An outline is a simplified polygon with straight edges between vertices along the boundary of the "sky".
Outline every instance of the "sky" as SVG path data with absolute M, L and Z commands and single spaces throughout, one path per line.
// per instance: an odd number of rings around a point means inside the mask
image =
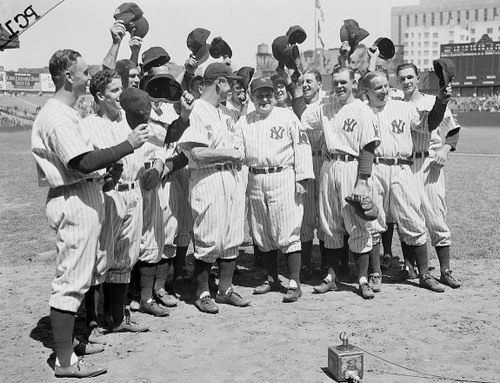
M 150 24 L 150 30 L 143 43 L 142 52 L 152 46 L 161 46 L 168 52 L 174 62 L 181 65 L 190 55 L 185 41 L 190 31 L 200 26 L 211 31 L 208 42 L 219 35 L 231 46 L 233 53 L 233 67 L 255 66 L 255 56 L 258 44 L 265 43 L 270 46 L 274 38 L 285 34 L 291 25 L 300 25 L 309 36 L 299 49 L 305 50 L 314 48 L 315 13 L 315 0 L 136 0 Z M 120 5 L 121 1 L 99 0 L 66 0 L 52 11 L 28 28 L 20 37 L 20 48 L 0 51 L 0 64 L 7 70 L 16 70 L 20 68 L 34 68 L 47 66 L 51 55 L 58 49 L 69 48 L 79 51 L 88 64 L 100 64 L 111 44 L 110 28 L 114 22 L 113 15 L 115 9 Z M 321 34 L 326 48 L 337 48 L 340 44 L 339 30 L 345 19 L 354 19 L 371 34 L 364 41 L 368 46 L 379 37 L 390 37 L 390 23 L 391 7 L 418 4 L 420 0 L 319 0 L 324 13 L 324 20 L 321 24 Z M 121 45 L 118 58 L 129 58 L 128 34 Z M 3 6 L 14 8 L 20 6 L 20 0 L 0 0 L 0 12 Z M 46 0 L 31 0 L 34 9 Z M 0 23 L 6 23 L 0 14 Z

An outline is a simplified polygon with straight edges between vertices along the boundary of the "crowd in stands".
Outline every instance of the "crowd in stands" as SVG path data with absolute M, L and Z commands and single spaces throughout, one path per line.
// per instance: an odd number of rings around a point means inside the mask
M 491 95 L 476 97 L 456 97 L 451 99 L 448 105 L 451 110 L 455 113 L 460 112 L 500 112 L 500 94 Z

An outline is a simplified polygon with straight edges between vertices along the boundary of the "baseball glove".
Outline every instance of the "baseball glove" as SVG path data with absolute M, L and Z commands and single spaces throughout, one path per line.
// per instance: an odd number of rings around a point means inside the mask
M 354 207 L 355 213 L 357 215 L 364 220 L 371 221 L 376 220 L 378 215 L 378 211 L 376 206 L 373 201 L 369 196 L 358 196 L 353 195 L 345 197 L 345 201 Z
M 105 192 L 112 190 L 116 185 L 121 177 L 121 176 L 123 172 L 123 163 L 117 162 L 112 165 L 108 170 L 104 177 L 104 181 L 103 190 Z

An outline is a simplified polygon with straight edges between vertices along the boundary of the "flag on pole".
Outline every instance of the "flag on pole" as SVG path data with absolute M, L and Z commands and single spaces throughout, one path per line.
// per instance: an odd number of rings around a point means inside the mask
M 319 14 L 322 22 L 323 21 L 324 23 L 324 14 L 323 10 L 321 6 L 320 0 L 315 0 L 315 5 L 319 12 Z
M 325 47 L 325 45 L 321 35 L 321 27 L 320 22 L 318 19 L 317 30 L 317 35 L 320 42 L 322 46 L 323 51 Z

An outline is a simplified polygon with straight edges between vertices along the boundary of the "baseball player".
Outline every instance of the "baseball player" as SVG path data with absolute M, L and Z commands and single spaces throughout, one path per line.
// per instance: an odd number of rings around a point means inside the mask
M 274 92 L 274 98 L 276 102 L 277 107 L 287 108 L 291 110 L 291 98 L 288 92 L 286 80 L 279 74 L 275 74 L 271 76 L 271 81 L 273 82 Z
M 421 192 L 422 208 L 432 245 L 436 250 L 440 265 L 440 282 L 453 288 L 460 288 L 460 283 L 452 276 L 450 268 L 450 252 L 451 236 L 449 228 L 446 222 L 445 183 L 443 166 L 445 165 L 449 151 L 456 150 L 460 128 L 447 107 L 443 120 L 436 130 L 431 133 L 412 130 L 413 150 L 412 158 L 413 162 L 412 169 Z M 417 67 L 410 63 L 405 63 L 398 66 L 397 71 L 398 82 L 401 86 L 404 93 L 405 100 L 416 106 L 418 110 L 430 111 L 434 103 L 434 97 L 421 93 L 418 87 L 419 76 Z
M 50 226 L 56 233 L 56 275 L 52 283 L 52 294 L 49 301 L 51 308 L 50 313 L 56 358 L 55 375 L 59 377 L 89 377 L 104 373 L 107 369 L 78 360 L 73 351 L 73 335 L 75 315 L 91 283 L 92 275 L 95 265 L 104 210 L 101 175 L 97 170 L 110 166 L 121 158 L 129 154 L 146 142 L 148 134 L 144 126 L 128 134 L 121 143 L 110 148 L 95 151 L 88 138 L 80 128 L 81 117 L 73 108 L 78 98 L 85 93 L 89 78 L 89 69 L 79 52 L 67 49 L 56 51 L 50 59 L 49 68 L 56 90 L 54 97 L 47 102 L 38 114 L 33 126 L 31 140 L 31 149 L 36 161 L 39 185 L 49 187 L 46 209 L 47 217 Z
M 234 291 L 231 286 L 238 253 L 238 247 L 243 241 L 244 211 L 245 204 L 244 195 L 244 181 L 241 176 L 241 154 L 237 149 L 233 131 L 236 116 L 220 103 L 225 100 L 230 89 L 228 81 L 239 78 L 232 75 L 228 66 L 221 63 L 212 63 L 207 66 L 204 73 L 204 87 L 201 97 L 195 101 L 190 118 L 190 126 L 179 141 L 179 147 L 188 156 L 190 169 L 189 198 L 192 213 L 195 256 L 194 275 L 197 284 L 195 306 L 201 311 L 207 313 L 218 313 L 218 307 L 214 302 L 238 306 L 248 306 L 250 302 Z M 215 302 L 210 297 L 208 281 L 211 266 L 218 259 L 220 278 Z
M 143 223 L 142 206 L 143 200 L 139 183 L 140 178 L 145 172 L 143 168 L 144 158 L 144 150 L 155 150 L 153 145 L 146 143 L 141 149 L 122 159 L 123 171 L 121 178 L 115 188 L 105 193 L 106 213 L 101 235 L 102 249 L 96 272 L 96 283 L 103 283 L 104 303 L 104 314 L 109 330 L 115 332 L 125 331 L 134 332 L 148 331 L 147 327 L 139 326 L 130 321 L 128 317 L 124 317 L 124 302 L 132 268 L 138 261 Z M 131 128 L 126 120 L 120 105 L 122 94 L 122 84 L 120 76 L 115 71 L 103 70 L 98 72 L 91 78 L 90 91 L 99 107 L 97 114 L 88 117 L 83 120 L 81 125 L 83 130 L 89 135 L 94 146 L 98 148 L 112 145 L 130 132 Z M 144 302 L 144 306 L 153 310 L 161 310 L 155 302 Z M 97 337 L 96 330 L 93 335 Z
M 393 218 L 397 226 L 401 240 L 406 244 L 410 255 L 415 259 L 419 269 L 421 286 L 436 292 L 444 291 L 443 286 L 432 277 L 428 269 L 428 258 L 426 244 L 426 235 L 424 218 L 420 208 L 420 192 L 410 168 L 412 148 L 411 130 L 433 130 L 438 126 L 442 119 L 450 93 L 448 89 L 441 89 L 430 112 L 420 114 L 415 107 L 409 103 L 389 99 L 389 86 L 386 74 L 380 71 L 368 72 L 363 78 L 362 83 L 369 106 L 378 122 L 381 138 L 381 142 L 375 151 L 374 167 L 372 176 L 376 194 L 376 204 L 379 209 L 378 221 L 385 231 L 388 214 Z
M 370 180 L 375 148 L 381 143 L 377 124 L 370 109 L 360 100 L 355 98 L 353 93 L 355 81 L 354 71 L 346 67 L 338 67 L 332 72 L 332 84 L 340 106 L 333 119 L 323 116 L 321 125 L 324 130 L 327 162 L 322 163 L 319 186 L 319 220 L 325 236 L 326 259 L 328 267 L 327 277 L 313 289 L 319 293 L 337 290 L 336 281 L 339 270 L 339 262 L 343 251 L 345 234 L 349 234 L 349 248 L 352 252 L 358 270 L 359 292 L 364 299 L 374 298 L 374 291 L 379 291 L 381 274 L 376 265 L 374 272 L 368 281 L 368 270 L 374 246 L 372 235 L 380 230 L 376 225 L 357 216 L 352 208 L 344 199 L 349 196 L 373 196 Z M 375 259 L 379 259 L 377 253 Z
M 274 85 L 270 78 L 258 78 L 251 83 L 251 96 L 256 110 L 239 119 L 235 127 L 236 131 L 242 142 L 244 153 L 244 162 L 249 168 L 249 182 L 247 191 L 249 200 L 250 226 L 252 237 L 261 252 L 268 276 L 267 282 L 253 290 L 255 294 L 262 294 L 280 289 L 280 282 L 278 278 L 277 249 L 286 254 L 290 277 L 290 283 L 282 302 L 294 302 L 301 296 L 300 277 L 301 253 L 300 228 L 302 223 L 303 211 L 302 194 L 306 193 L 307 181 L 314 178 L 310 146 L 307 136 L 298 119 L 292 112 L 284 108 L 273 108 Z

